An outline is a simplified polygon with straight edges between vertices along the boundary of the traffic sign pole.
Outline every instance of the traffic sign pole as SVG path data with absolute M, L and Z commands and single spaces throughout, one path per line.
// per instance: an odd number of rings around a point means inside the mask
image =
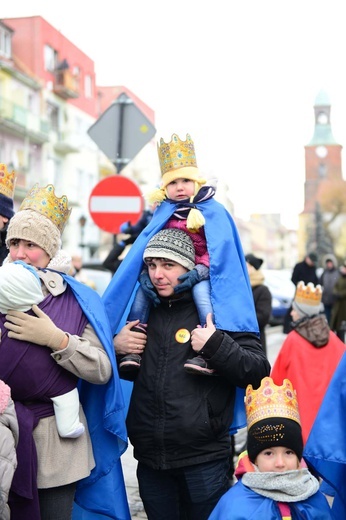
M 155 135 L 156 129 L 145 115 L 141 111 L 127 94 L 121 93 L 118 97 L 88 130 L 88 134 L 116 167 L 118 174 Z

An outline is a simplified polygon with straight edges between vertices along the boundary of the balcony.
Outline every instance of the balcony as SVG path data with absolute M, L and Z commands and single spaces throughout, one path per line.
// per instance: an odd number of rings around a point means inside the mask
M 0 96 L 0 130 L 1 130 L 17 137 L 28 137 L 32 143 L 38 144 L 42 144 L 49 141 L 49 126 L 48 121 L 36 116 L 30 111 Z
M 71 132 L 57 132 L 55 139 L 52 139 L 54 148 L 56 152 L 62 155 L 66 155 L 72 153 L 78 153 L 81 147 L 80 138 L 78 141 L 78 136 Z
M 68 69 L 63 70 L 56 70 L 55 75 L 55 79 L 53 87 L 53 92 L 60 97 L 64 99 L 79 98 L 78 79 L 71 74 Z

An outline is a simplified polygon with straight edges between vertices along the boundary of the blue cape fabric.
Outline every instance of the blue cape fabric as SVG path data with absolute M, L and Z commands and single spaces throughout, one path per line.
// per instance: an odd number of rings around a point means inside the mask
M 309 462 L 328 485 L 332 487 L 335 493 L 332 509 L 335 518 L 342 519 L 346 519 L 346 437 L 345 432 L 346 418 L 346 354 L 344 354 L 340 361 L 328 387 L 306 443 L 303 456 L 305 460 Z
M 209 517 L 209 520 L 242 520 L 246 519 L 267 520 L 283 520 L 277 502 L 271 499 L 257 493 L 243 484 L 240 480 L 229 490 L 222 496 Z M 322 493 L 318 491 L 308 499 L 288 504 L 291 508 L 291 514 L 292 520 L 330 520 L 334 518 L 330 510 L 328 503 Z M 340 519 L 346 517 L 337 517 Z
M 210 261 L 211 298 L 214 311 L 214 321 L 216 328 L 227 331 L 239 332 L 243 331 L 259 334 L 259 329 L 254 304 L 252 291 L 249 279 L 244 255 L 237 229 L 231 216 L 224 206 L 213 199 L 210 199 L 194 204 L 202 213 L 205 219 L 205 231 Z M 166 223 L 175 211 L 186 204 L 164 201 L 155 211 L 150 222 L 138 237 L 113 277 L 103 296 L 105 306 L 111 325 L 113 334 L 117 333 L 125 323 L 135 292 L 139 275 L 143 267 L 143 256 L 144 250 L 150 238 L 163 228 Z M 244 402 L 245 389 L 237 389 L 237 396 L 231 433 L 235 433 L 238 429 L 246 426 L 246 418 Z
M 110 326 L 101 298 L 95 291 L 77 281 L 73 277 L 60 273 L 71 288 L 76 298 L 106 351 L 111 362 L 113 374 L 109 382 L 105 385 L 94 385 L 83 380 L 79 380 L 79 396 L 87 419 L 96 465 L 89 476 L 78 483 L 75 498 L 75 502 L 79 505 L 74 508 L 73 520 L 84 520 L 97 518 L 96 513 L 102 514 L 102 518 L 110 518 L 116 520 L 130 520 L 131 517 L 128 504 L 120 457 L 127 447 L 127 434 L 125 421 L 126 413 L 125 405 L 116 362 Z

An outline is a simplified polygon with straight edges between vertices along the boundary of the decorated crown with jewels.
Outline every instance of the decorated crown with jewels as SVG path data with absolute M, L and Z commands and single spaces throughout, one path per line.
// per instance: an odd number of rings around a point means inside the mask
M 318 306 L 321 304 L 322 292 L 322 288 L 320 284 L 315 286 L 310 281 L 306 286 L 302 280 L 297 285 L 296 293 L 294 299 L 298 304 L 301 304 L 313 306 Z
M 295 390 L 293 388 L 292 384 L 288 379 L 284 379 L 282 386 L 277 386 L 270 377 L 264 377 L 261 382 L 261 386 L 254 391 L 252 385 L 248 385 L 246 392 L 245 401 L 248 430 L 252 425 L 261 420 L 273 417 L 279 417 L 293 420 L 300 424 L 300 419 L 297 399 Z
M 173 134 L 169 143 L 166 143 L 161 137 L 159 146 L 157 144 L 161 171 L 162 175 L 170 171 L 180 169 L 186 167 L 193 167 L 197 168 L 196 156 L 195 151 L 194 144 L 189 134 L 186 135 L 186 141 L 181 141 L 177 134 Z
M 0 193 L 5 196 L 9 198 L 13 199 L 14 190 L 15 184 L 15 174 L 14 170 L 10 173 L 9 173 L 5 164 L 1 163 L 0 164 Z
M 43 188 L 39 187 L 36 183 L 21 203 L 19 210 L 24 210 L 28 209 L 36 211 L 49 219 L 58 229 L 62 233 L 72 210 L 72 208 L 68 208 L 68 198 L 64 195 L 60 198 L 56 197 L 54 186 L 50 184 Z

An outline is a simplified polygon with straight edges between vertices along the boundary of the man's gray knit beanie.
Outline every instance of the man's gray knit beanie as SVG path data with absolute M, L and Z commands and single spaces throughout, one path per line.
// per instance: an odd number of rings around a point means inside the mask
M 143 259 L 150 258 L 165 258 L 176 262 L 191 271 L 195 266 L 195 250 L 191 239 L 188 234 L 181 230 L 170 228 L 161 230 L 150 239 L 146 247 L 143 255 Z

